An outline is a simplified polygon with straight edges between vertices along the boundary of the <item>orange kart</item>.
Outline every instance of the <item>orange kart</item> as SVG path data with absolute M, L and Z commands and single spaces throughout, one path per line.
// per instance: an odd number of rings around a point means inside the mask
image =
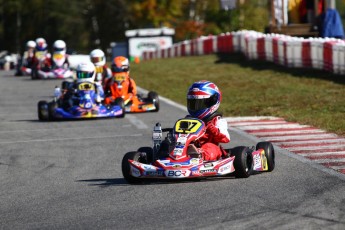
M 128 73 L 115 73 L 112 79 L 109 81 L 105 90 L 106 97 L 105 98 L 105 104 L 111 104 L 116 101 L 117 98 L 122 98 L 124 102 L 125 108 L 126 113 L 148 112 L 159 112 L 159 98 L 157 92 L 150 91 L 147 95 L 147 97 L 143 97 L 143 96 L 136 93 L 136 85 L 133 79 L 129 78 Z
M 157 93 L 152 91 L 150 91 L 147 96 L 148 97 L 143 97 L 140 95 L 136 95 L 130 98 L 125 101 L 125 110 L 127 113 L 144 112 L 158 112 L 159 110 L 159 98 Z

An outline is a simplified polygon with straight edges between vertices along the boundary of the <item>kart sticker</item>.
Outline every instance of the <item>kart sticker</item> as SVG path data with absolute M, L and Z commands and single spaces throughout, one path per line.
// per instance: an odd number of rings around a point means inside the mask
M 142 105 L 142 109 L 148 110 L 152 110 L 156 109 L 154 105 L 152 104 L 148 104 L 146 105 Z
M 86 82 L 79 84 L 78 87 L 79 90 L 84 91 L 91 90 L 95 90 L 95 89 L 94 85 L 88 82 Z
M 187 177 L 189 176 L 191 172 L 188 170 L 167 170 L 166 172 L 165 170 L 165 174 L 167 177 L 176 178 L 182 178 Z
M 187 139 L 187 138 L 183 136 L 179 136 L 177 140 L 177 142 L 183 145 L 186 143 Z
M 140 175 L 140 171 L 134 167 L 132 165 L 131 168 L 131 172 L 132 176 L 137 177 L 141 176 Z
M 177 121 L 175 125 L 175 132 L 180 133 L 193 133 L 197 132 L 202 125 L 203 125 L 201 121 L 192 119 L 182 119 L 178 121 Z
M 173 155 L 176 156 L 181 156 L 183 152 L 183 148 L 175 148 L 173 152 Z

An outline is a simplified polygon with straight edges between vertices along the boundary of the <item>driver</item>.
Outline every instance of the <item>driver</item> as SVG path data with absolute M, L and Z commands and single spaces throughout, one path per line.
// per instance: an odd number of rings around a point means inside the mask
M 201 155 L 204 160 L 209 161 L 213 161 L 217 160 L 222 157 L 227 157 L 228 155 L 219 144 L 222 143 L 230 143 L 230 135 L 228 129 L 227 121 L 223 119 L 221 114 L 217 112 L 222 98 L 221 93 L 217 86 L 213 83 L 209 81 L 203 80 L 202 81 L 194 82 L 190 87 L 187 94 L 187 108 L 189 113 L 189 117 L 197 118 L 204 121 L 206 126 L 206 131 L 205 135 L 200 138 L 196 144 L 197 150 Z
M 58 68 L 60 67 L 65 69 L 69 68 L 68 56 L 66 53 L 66 43 L 62 40 L 56 40 L 53 44 L 53 51 L 52 64 L 52 68 Z
M 111 79 L 105 87 L 105 90 L 108 94 L 105 100 L 105 104 L 110 104 L 114 102 L 117 97 L 122 97 L 125 104 L 128 104 L 133 98 L 137 96 L 137 89 L 135 81 L 130 77 L 129 72 L 130 74 L 129 67 L 129 62 L 127 58 L 122 56 L 119 56 L 114 58 L 111 68 L 112 74 L 113 77 Z
M 104 87 L 110 79 L 111 79 L 112 75 L 110 68 L 106 65 L 106 58 L 104 52 L 100 49 L 95 49 L 90 52 L 90 58 L 91 62 L 95 65 L 96 71 L 95 81 L 102 85 Z
M 62 108 L 63 106 L 66 110 L 67 109 L 79 103 L 79 95 L 78 88 L 79 84 L 86 82 L 93 84 L 95 88 L 95 96 L 94 100 L 98 103 L 99 103 L 103 100 L 102 95 L 104 94 L 103 91 L 102 87 L 99 87 L 99 85 L 95 83 L 95 69 L 93 63 L 89 62 L 84 62 L 77 65 L 76 74 L 77 80 L 72 86 L 65 90 L 60 98 L 62 102 Z

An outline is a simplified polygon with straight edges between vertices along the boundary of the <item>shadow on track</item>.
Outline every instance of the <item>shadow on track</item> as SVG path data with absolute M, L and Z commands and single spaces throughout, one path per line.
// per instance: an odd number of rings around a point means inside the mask
M 130 184 L 123 178 L 106 178 L 92 179 L 78 180 L 75 182 L 84 182 L 89 183 L 88 186 L 97 186 L 101 187 L 118 186 L 123 186 L 125 185 L 130 186 L 147 185 L 166 184 L 187 183 L 208 183 L 214 181 L 229 179 L 238 179 L 233 176 L 229 175 L 228 176 L 218 177 L 199 178 L 179 179 L 174 180 L 164 179 L 144 179 L 143 178 L 142 183 L 134 184 Z

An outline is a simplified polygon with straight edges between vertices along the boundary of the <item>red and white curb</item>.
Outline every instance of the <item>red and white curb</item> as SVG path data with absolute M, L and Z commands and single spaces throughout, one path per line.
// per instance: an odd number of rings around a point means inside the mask
M 255 117 L 227 117 L 226 119 L 230 127 L 235 127 L 257 137 L 266 141 L 269 141 L 283 149 L 285 149 L 293 153 L 306 158 L 314 162 L 341 173 L 345 175 L 345 138 L 339 136 L 335 134 L 326 132 L 326 131 L 309 126 L 286 121 L 282 118 L 267 116 L 259 116 Z

